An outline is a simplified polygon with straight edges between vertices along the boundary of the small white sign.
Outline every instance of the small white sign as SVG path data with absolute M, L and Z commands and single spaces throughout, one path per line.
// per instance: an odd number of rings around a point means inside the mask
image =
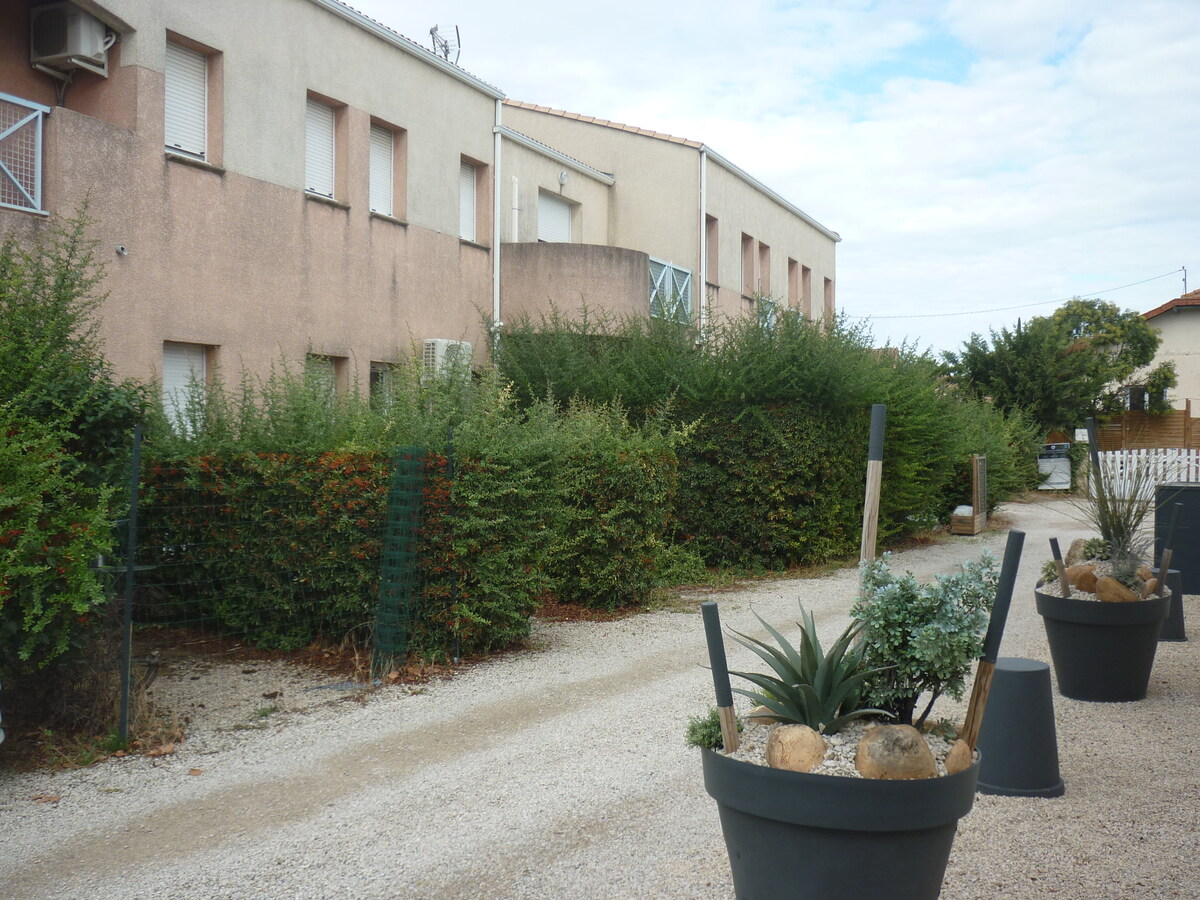
M 1075 431 L 1075 443 L 1088 443 L 1088 432 L 1086 428 L 1077 428 Z

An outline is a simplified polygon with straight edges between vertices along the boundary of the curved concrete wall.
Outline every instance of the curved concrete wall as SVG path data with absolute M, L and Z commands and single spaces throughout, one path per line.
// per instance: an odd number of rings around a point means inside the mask
M 644 252 L 618 247 L 571 243 L 516 243 L 503 245 L 501 255 L 501 318 L 508 325 L 525 316 L 535 321 L 553 307 L 568 315 L 576 314 L 582 306 L 604 310 L 620 316 L 646 316 L 649 310 L 649 256 Z

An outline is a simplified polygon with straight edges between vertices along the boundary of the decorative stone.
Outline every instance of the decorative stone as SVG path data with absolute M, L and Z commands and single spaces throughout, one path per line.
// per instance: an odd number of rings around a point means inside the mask
M 973 761 L 973 753 L 965 740 L 959 739 L 952 746 L 950 751 L 946 756 L 944 764 L 948 775 L 956 774 L 969 768 Z
M 1150 581 L 1154 576 L 1154 572 L 1148 565 L 1142 564 L 1137 568 L 1136 573 L 1139 578 L 1144 581 Z
M 749 710 L 745 718 L 746 724 L 757 725 L 773 725 L 776 721 L 775 715 L 766 706 L 760 705 Z
M 932 753 L 921 734 L 911 725 L 884 725 L 874 727 L 868 731 L 858 746 L 855 759 L 855 768 L 866 778 L 897 780 L 906 780 L 936 777 L 938 773 Z
M 1077 538 L 1071 544 L 1064 559 L 1064 563 L 1068 568 L 1081 562 L 1083 558 L 1083 548 L 1086 541 L 1082 538 Z
M 1097 581 L 1095 588 L 1097 599 L 1103 602 L 1134 602 L 1142 599 L 1138 594 L 1111 576 L 1104 576 Z
M 1141 592 L 1141 599 L 1147 599 L 1157 593 L 1159 583 L 1156 578 L 1150 577 L 1144 583 Z
M 1076 564 L 1067 569 L 1068 582 L 1079 590 L 1087 592 L 1094 592 L 1097 579 L 1095 572 L 1095 566 L 1090 564 Z
M 766 751 L 767 765 L 773 768 L 801 772 L 810 772 L 824 760 L 828 748 L 823 738 L 812 728 L 799 724 L 779 725 L 772 730 L 769 736 Z

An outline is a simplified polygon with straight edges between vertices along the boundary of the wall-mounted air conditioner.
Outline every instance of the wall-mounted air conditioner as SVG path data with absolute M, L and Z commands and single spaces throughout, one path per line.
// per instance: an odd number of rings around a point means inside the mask
M 115 42 L 117 36 L 95 17 L 69 2 L 59 2 L 36 7 L 30 10 L 31 32 L 30 50 L 32 63 L 35 67 L 66 71 L 82 68 L 107 77 L 107 51 Z
M 423 371 L 428 373 L 463 372 L 469 373 L 473 357 L 473 351 L 471 343 L 465 341 L 442 339 L 425 339 L 423 347 Z

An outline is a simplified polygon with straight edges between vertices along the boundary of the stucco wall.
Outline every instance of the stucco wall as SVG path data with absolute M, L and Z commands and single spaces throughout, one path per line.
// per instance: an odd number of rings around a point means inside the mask
M 610 244 L 609 209 L 611 188 L 603 182 L 575 169 L 564 166 L 562 162 L 510 140 L 504 140 L 502 152 L 502 176 L 501 233 L 505 242 L 536 242 L 538 238 L 538 195 L 544 191 L 573 204 L 572 227 L 572 241 L 579 243 Z M 513 210 L 516 206 L 517 232 L 513 231 Z M 564 170 L 567 174 L 567 184 L 561 184 L 559 177 Z M 513 182 L 516 178 L 516 194 L 514 199 Z
M 611 191 L 610 244 L 638 249 L 693 272 L 693 296 L 698 299 L 707 274 L 700 258 L 700 149 L 693 144 L 670 141 L 546 112 L 505 105 L 504 123 L 615 177 Z M 770 246 L 769 294 L 784 306 L 788 301 L 788 259 L 796 260 L 798 278 L 802 265 L 810 269 L 811 296 L 808 306 L 814 319 L 823 317 L 825 278 L 836 288 L 836 241 L 708 156 L 706 166 L 705 213 L 718 219 L 717 282 L 705 289 L 711 311 L 715 316 L 737 316 L 755 309 L 742 290 L 741 237 L 744 232 L 755 240 L 755 261 L 759 244 Z M 804 298 L 797 296 L 795 306 L 802 307 Z
M 261 3 L 114 0 L 107 6 L 138 29 L 123 39 L 108 80 L 84 74 L 46 120 L 44 198 L 48 211 L 69 216 L 88 198 L 109 298 L 101 309 L 101 336 L 119 374 L 145 378 L 159 373 L 163 340 L 215 345 L 218 364 L 233 378 L 243 367 L 261 374 L 282 357 L 299 364 L 306 350 L 350 358 L 351 373 L 365 384 L 371 360 L 392 361 L 415 341 L 435 337 L 469 340 L 482 348 L 481 312 L 492 309 L 491 198 L 493 98 L 439 72 L 305 0 L 265 0 Z M 220 50 L 223 80 L 222 167 L 191 165 L 163 153 L 163 66 L 167 29 Z M 338 129 L 341 190 L 335 206 L 304 194 L 304 101 L 310 89 L 345 103 Z M 368 206 L 368 133 L 372 116 L 407 130 L 407 224 L 371 215 Z M 28 69 L 28 19 L 24 3 L 0 0 L 3 90 L 47 105 L 55 103 L 51 80 Z M 462 155 L 487 164 L 478 195 L 477 244 L 458 239 L 458 176 Z M 28 233 L 46 226 L 43 218 L 3 209 L 0 228 Z
M 1184 306 L 1161 314 L 1150 320 L 1151 326 L 1161 334 L 1162 341 L 1153 365 L 1174 360 L 1177 369 L 1178 386 L 1171 394 L 1173 408 L 1185 409 L 1187 399 L 1191 398 L 1193 410 L 1200 406 L 1200 307 Z
M 810 312 L 812 318 L 821 320 L 823 313 L 823 285 L 826 277 L 836 284 L 836 243 L 769 197 L 747 185 L 745 181 L 710 157 L 707 166 L 707 214 L 718 219 L 717 268 L 721 290 L 719 302 L 721 313 L 735 314 L 750 307 L 742 298 L 742 235 L 746 234 L 756 242 L 753 257 L 756 272 L 760 258 L 757 245 L 766 244 L 769 248 L 769 276 L 762 284 L 770 286 L 763 292 L 785 306 L 789 299 L 788 260 L 795 260 L 798 265 L 810 268 L 811 299 L 808 305 L 800 295 L 793 305 Z
M 510 324 L 526 316 L 535 322 L 552 307 L 569 316 L 576 314 L 584 306 L 613 313 L 619 316 L 646 316 L 649 308 L 649 262 L 647 254 L 624 248 L 586 244 L 542 243 L 503 244 L 501 256 L 502 311 L 504 321 Z

